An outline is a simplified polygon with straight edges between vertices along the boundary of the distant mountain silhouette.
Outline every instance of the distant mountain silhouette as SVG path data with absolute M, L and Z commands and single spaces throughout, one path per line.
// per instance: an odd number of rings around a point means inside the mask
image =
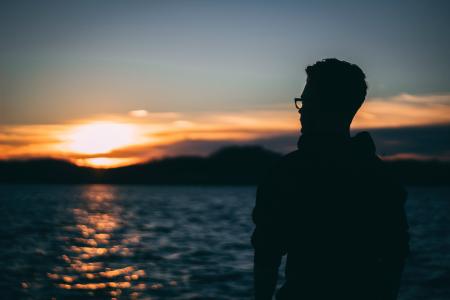
M 186 156 L 166 158 L 146 163 L 110 169 L 99 169 L 84 167 L 79 167 L 67 161 L 52 159 L 11 160 L 0 161 L 0 182 L 7 183 L 103 183 L 126 184 L 179 184 L 244 185 L 257 184 L 270 165 L 274 163 L 282 155 L 257 146 L 231 146 L 219 150 L 208 157 Z M 387 166 L 394 175 L 405 184 L 426 185 L 450 185 L 450 163 L 437 161 L 396 160 L 387 162 Z

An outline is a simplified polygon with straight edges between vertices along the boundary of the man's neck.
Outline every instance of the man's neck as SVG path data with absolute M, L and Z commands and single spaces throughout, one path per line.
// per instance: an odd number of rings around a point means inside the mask
M 345 139 L 350 138 L 350 130 L 348 129 L 344 129 L 342 130 L 322 130 L 306 131 L 302 130 L 302 135 L 306 135 L 316 137 L 332 137 L 341 138 Z

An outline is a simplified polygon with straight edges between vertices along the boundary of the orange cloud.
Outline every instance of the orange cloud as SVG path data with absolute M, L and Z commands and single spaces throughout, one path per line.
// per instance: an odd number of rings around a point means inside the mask
M 299 132 L 299 117 L 294 107 L 278 108 L 272 109 L 232 112 L 204 112 L 188 113 L 170 112 L 156 113 L 140 110 L 135 110 L 123 115 L 105 115 L 92 117 L 88 119 L 53 125 L 0 125 L 0 159 L 43 157 L 51 157 L 69 159 L 80 165 L 88 165 L 98 167 L 111 167 L 134 163 L 167 155 L 167 150 L 170 145 L 191 140 L 216 141 L 246 141 L 290 133 Z M 412 126 L 420 126 L 450 123 L 450 94 L 421 96 L 405 94 L 392 97 L 368 99 L 354 120 L 353 128 L 382 128 Z
M 370 99 L 365 103 L 356 117 L 353 123 L 353 128 L 369 128 L 392 127 L 417 126 L 437 124 L 444 124 L 450 122 L 450 94 L 442 95 L 437 95 L 419 96 L 407 94 L 401 94 L 397 96 L 386 98 L 374 98 Z

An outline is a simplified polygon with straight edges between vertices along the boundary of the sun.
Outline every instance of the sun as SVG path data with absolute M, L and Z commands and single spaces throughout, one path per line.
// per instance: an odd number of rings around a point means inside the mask
M 137 163 L 141 162 L 140 161 L 140 160 L 136 158 L 127 158 L 129 157 L 121 158 L 98 157 L 93 157 L 95 158 L 86 158 L 74 159 L 73 161 L 76 165 L 85 167 L 89 167 L 101 169 L 105 169 L 118 167 L 125 166 Z
M 105 154 L 111 153 L 113 150 L 126 147 L 137 143 L 139 138 L 137 128 L 135 125 L 123 123 L 111 122 L 94 122 L 88 124 L 78 125 L 74 127 L 64 136 L 65 144 L 65 150 L 74 155 L 72 160 L 78 165 L 106 168 L 124 165 L 135 162 L 135 160 L 123 157 L 105 157 Z M 74 158 L 80 155 L 85 157 Z
M 68 145 L 68 149 L 73 152 L 81 154 L 98 154 L 107 153 L 117 148 L 120 148 L 132 144 L 136 141 L 136 128 L 132 125 L 128 124 L 105 122 L 100 122 L 98 123 L 92 123 L 75 127 L 68 137 L 69 142 Z

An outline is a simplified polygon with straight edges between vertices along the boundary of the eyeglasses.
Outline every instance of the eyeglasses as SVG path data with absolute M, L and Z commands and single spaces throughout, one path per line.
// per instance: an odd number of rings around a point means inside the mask
M 302 105 L 302 98 L 294 98 L 294 99 L 295 106 L 298 110 L 301 109 Z

